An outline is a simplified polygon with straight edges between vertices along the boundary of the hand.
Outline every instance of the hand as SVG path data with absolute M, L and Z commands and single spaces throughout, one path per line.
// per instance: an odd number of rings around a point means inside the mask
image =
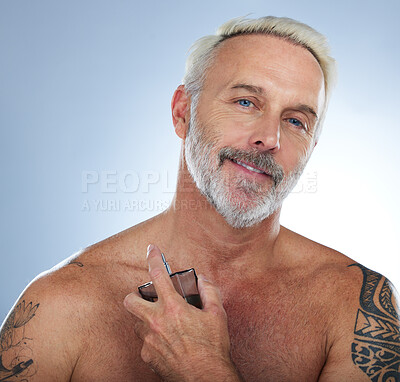
M 160 250 L 156 246 L 149 245 L 148 253 L 149 274 L 158 295 L 158 302 L 149 302 L 141 298 L 138 293 L 132 293 L 127 296 L 124 301 L 125 308 L 138 319 L 135 329 L 135 333 L 143 342 L 141 357 L 164 381 L 241 381 L 230 357 L 230 342 L 227 324 L 227 318 L 222 303 L 220 294 L 217 288 L 200 276 L 198 284 L 199 293 L 203 304 L 203 309 L 201 310 L 187 303 L 175 290 L 163 263 Z

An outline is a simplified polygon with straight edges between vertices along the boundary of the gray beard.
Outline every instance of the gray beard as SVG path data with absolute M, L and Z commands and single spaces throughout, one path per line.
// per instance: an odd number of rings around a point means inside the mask
M 229 147 L 224 147 L 217 153 L 216 143 L 218 142 L 218 137 L 206 137 L 204 126 L 198 126 L 195 113 L 192 113 L 185 142 L 185 158 L 188 170 L 202 195 L 206 197 L 209 202 L 224 218 L 229 225 L 238 229 L 254 226 L 270 216 L 281 206 L 283 201 L 295 186 L 307 163 L 309 155 L 305 155 L 294 170 L 286 176 L 281 166 L 276 163 L 272 155 L 268 152 L 261 152 L 257 149 L 247 150 L 236 149 Z M 222 171 L 223 161 L 231 159 L 244 161 L 264 170 L 271 175 L 274 183 L 268 191 L 263 190 L 261 183 L 238 176 L 224 178 Z

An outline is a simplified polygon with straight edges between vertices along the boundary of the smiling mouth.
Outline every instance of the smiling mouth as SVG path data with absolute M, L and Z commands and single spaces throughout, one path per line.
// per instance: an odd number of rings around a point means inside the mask
M 237 160 L 232 159 L 230 160 L 237 164 L 245 168 L 250 171 L 261 174 L 268 175 L 267 173 L 263 171 L 253 167 L 249 165 Z

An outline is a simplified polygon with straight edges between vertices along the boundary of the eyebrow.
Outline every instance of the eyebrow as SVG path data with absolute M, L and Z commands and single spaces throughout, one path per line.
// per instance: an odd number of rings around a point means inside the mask
M 261 87 L 256 86 L 247 84 L 240 83 L 238 84 L 233 85 L 231 89 L 244 89 L 252 93 L 259 95 L 266 96 L 266 91 Z M 320 118 L 313 108 L 305 104 L 299 104 L 294 107 L 294 109 L 313 115 L 317 121 Z
M 318 115 L 313 108 L 309 106 L 304 104 L 299 104 L 301 105 L 298 105 L 294 108 L 296 109 L 303 112 L 311 114 L 315 117 L 316 121 L 317 120 L 319 119 Z
M 258 95 L 266 95 L 266 94 L 265 90 L 261 87 L 256 86 L 252 85 L 239 83 L 239 84 L 234 85 L 233 84 L 232 89 L 244 89 L 249 91 Z

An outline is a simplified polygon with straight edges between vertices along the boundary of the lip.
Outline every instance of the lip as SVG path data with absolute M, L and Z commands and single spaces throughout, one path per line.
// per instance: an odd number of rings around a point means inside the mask
M 231 159 L 229 161 L 239 169 L 240 169 L 246 173 L 251 175 L 254 176 L 265 178 L 266 177 L 270 177 L 270 175 L 264 171 L 264 170 L 245 161 L 239 160 L 243 163 L 258 170 L 263 171 L 263 173 L 259 173 L 251 171 L 237 163 Z
M 259 167 L 254 165 L 254 164 L 247 162 L 243 160 L 236 160 L 247 165 L 258 170 L 263 172 L 265 176 L 266 175 L 270 175 L 269 174 L 265 172 L 265 170 Z M 232 159 L 230 160 L 236 164 L 239 164 L 237 163 L 233 160 Z M 260 175 L 262 175 L 261 173 Z

